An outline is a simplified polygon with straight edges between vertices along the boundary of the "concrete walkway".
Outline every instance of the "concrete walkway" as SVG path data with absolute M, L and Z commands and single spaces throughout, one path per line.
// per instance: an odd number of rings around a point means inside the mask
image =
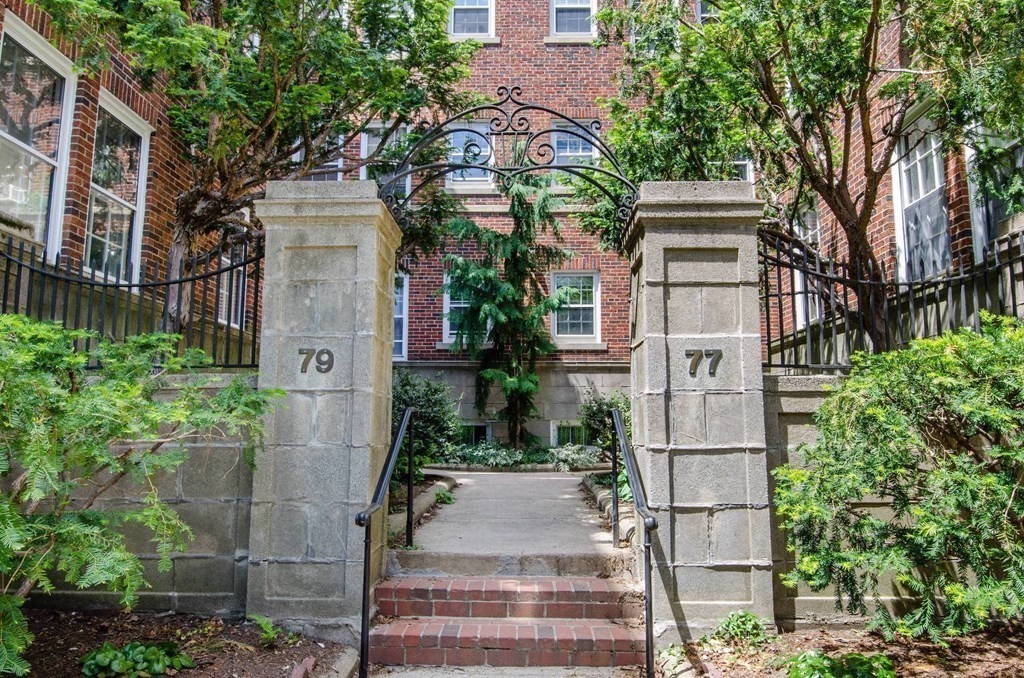
M 628 556 L 628 551 L 613 548 L 610 534 L 596 508 L 586 502 L 580 487 L 581 474 L 549 472 L 538 473 L 454 472 L 459 485 L 453 492 L 454 504 L 439 507 L 435 516 L 415 532 L 416 551 L 391 551 L 402 571 L 462 575 L 561 575 L 594 576 L 614 574 Z

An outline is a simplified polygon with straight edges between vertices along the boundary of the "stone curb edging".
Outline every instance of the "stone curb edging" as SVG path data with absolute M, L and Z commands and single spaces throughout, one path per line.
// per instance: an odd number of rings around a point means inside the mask
M 591 475 L 583 476 L 581 485 L 594 497 L 599 509 L 610 524 L 612 519 L 612 489 L 597 486 Z M 632 502 L 619 501 L 619 511 L 620 537 L 631 541 L 635 533 L 635 521 L 634 510 Z
M 431 464 L 426 470 L 452 471 L 459 472 L 530 473 L 549 472 L 559 472 L 553 464 L 527 464 L 509 467 L 478 465 L 442 464 Z M 570 468 L 570 472 L 583 472 L 587 473 L 600 472 L 610 472 L 611 464 L 604 463 Z
M 414 498 L 413 505 L 413 523 L 415 528 L 428 510 L 434 507 L 437 502 L 436 495 L 438 491 L 443 490 L 452 491 L 458 484 L 455 478 L 444 474 L 431 472 L 435 467 L 428 469 L 423 469 L 426 478 L 438 478 L 430 487 Z M 389 515 L 388 526 L 390 532 L 399 532 L 404 533 L 406 515 L 404 511 Z

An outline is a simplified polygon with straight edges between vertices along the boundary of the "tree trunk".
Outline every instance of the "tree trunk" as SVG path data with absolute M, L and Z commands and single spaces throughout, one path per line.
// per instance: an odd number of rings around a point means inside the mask
M 167 332 L 180 332 L 188 323 L 191 315 L 192 295 L 192 283 L 180 283 L 175 285 L 169 285 L 166 294 L 164 314 L 164 325 Z M 167 279 L 172 281 L 180 279 L 186 275 L 185 266 L 185 260 L 193 254 L 194 239 L 187 229 L 179 225 L 175 227 L 168 255 L 167 270 Z
M 879 263 L 863 229 L 855 226 L 851 229 L 846 229 L 850 258 L 850 274 L 854 281 L 853 290 L 856 294 L 857 304 L 856 314 L 872 346 L 865 348 L 877 353 L 893 348 L 890 341 L 887 313 L 887 295 L 888 291 L 883 270 Z

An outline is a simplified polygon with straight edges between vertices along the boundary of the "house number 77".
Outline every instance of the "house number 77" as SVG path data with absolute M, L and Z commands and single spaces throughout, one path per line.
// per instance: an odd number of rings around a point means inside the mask
M 685 351 L 685 357 L 690 359 L 689 373 L 692 378 L 697 376 L 700 364 L 704 358 L 708 358 L 708 376 L 712 377 L 716 376 L 718 366 L 723 356 L 723 351 L 720 349 L 707 349 L 703 350 L 689 350 Z

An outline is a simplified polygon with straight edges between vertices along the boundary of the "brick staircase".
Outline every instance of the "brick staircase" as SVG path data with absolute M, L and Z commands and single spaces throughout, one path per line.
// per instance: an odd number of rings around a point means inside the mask
M 505 577 L 499 575 L 464 577 L 397 576 L 380 583 L 375 591 L 381 616 L 386 620 L 371 631 L 370 662 L 383 665 L 565 667 L 605 667 L 644 665 L 644 630 L 637 621 L 642 613 L 642 601 L 634 589 L 616 580 L 583 576 Z

